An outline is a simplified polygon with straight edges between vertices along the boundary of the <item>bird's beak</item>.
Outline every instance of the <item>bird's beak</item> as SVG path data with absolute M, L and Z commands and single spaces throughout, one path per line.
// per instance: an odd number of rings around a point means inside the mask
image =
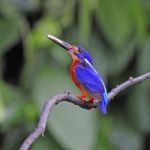
M 76 52 L 78 52 L 78 48 L 75 46 L 61 40 L 49 34 L 48 33 L 48 38 L 63 48 L 69 51 L 70 52 L 78 53 Z

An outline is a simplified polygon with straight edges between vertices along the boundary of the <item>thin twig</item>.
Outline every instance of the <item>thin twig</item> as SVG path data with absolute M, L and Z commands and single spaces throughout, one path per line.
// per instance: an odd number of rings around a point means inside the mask
M 142 75 L 135 78 L 131 77 L 129 77 L 129 79 L 116 87 L 111 90 L 111 92 L 109 92 L 108 96 L 109 100 L 111 100 L 122 91 L 133 85 L 137 83 L 139 83 L 147 79 L 150 79 L 150 72 L 149 72 L 147 73 L 146 73 Z
M 84 102 L 83 104 L 80 100 L 73 96 L 71 96 L 69 92 L 65 92 L 61 94 L 59 94 L 49 99 L 48 100 L 45 104 L 43 108 L 43 110 L 40 116 L 40 118 L 37 127 L 25 140 L 21 146 L 19 150 L 28 150 L 29 148 L 36 140 L 41 134 L 42 136 L 45 130 L 48 117 L 53 107 L 60 102 L 65 101 L 72 103 L 81 107 L 82 108 L 87 109 L 96 108 L 99 102 L 97 101 L 93 104 L 89 102 Z M 150 78 L 150 72 L 149 72 L 135 78 L 131 77 L 128 80 L 121 84 L 111 90 L 108 95 L 109 100 L 111 100 L 122 91 L 131 86 L 137 83 L 139 83 L 145 80 Z

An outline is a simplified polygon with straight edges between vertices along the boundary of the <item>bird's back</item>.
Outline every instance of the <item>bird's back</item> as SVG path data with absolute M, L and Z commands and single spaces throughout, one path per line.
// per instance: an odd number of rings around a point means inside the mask
M 101 77 L 91 64 L 87 63 L 89 62 L 83 61 L 85 62 L 81 62 L 77 64 L 75 70 L 75 74 L 77 78 L 81 83 L 91 94 L 94 93 L 104 93 L 105 91 L 105 86 Z
M 100 75 L 99 74 L 92 65 L 92 64 L 88 62 L 89 61 L 85 59 L 84 61 L 79 62 L 76 66 L 75 70 L 75 74 L 77 79 L 85 88 L 90 94 L 93 98 L 101 100 L 100 105 L 101 110 L 102 108 L 103 113 L 106 113 L 106 107 L 108 103 L 107 92 L 106 87 L 105 89 L 105 85 Z

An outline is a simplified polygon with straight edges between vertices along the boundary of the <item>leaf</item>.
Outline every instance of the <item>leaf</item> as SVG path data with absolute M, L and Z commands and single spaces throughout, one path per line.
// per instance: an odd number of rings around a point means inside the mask
M 69 53 L 67 51 L 60 47 L 57 46 L 59 45 L 54 45 L 53 47 L 49 49 L 49 52 L 52 60 L 53 58 L 56 62 L 55 63 L 59 62 L 59 65 L 64 67 L 68 67 L 68 63 L 69 65 L 70 63 L 71 58 Z
M 131 25 L 128 12 L 125 10 L 129 9 L 126 7 L 128 6 L 124 0 L 124 2 L 120 2 L 116 0 L 111 2 L 107 0 L 100 0 L 99 2 L 98 0 L 97 10 L 96 8 L 97 19 L 102 27 L 105 35 L 106 35 L 110 43 L 114 46 L 120 48 L 125 44 L 128 37 L 130 33 L 131 29 Z
M 59 104 L 59 106 L 55 108 L 58 110 L 54 109 L 51 118 L 49 122 L 49 126 L 48 126 L 54 137 L 59 140 L 62 145 L 63 145 L 68 149 L 79 150 L 77 149 L 87 150 L 91 149 L 92 144 L 93 145 L 95 138 L 96 132 L 94 126 L 94 118 L 93 120 L 94 115 L 94 111 L 89 111 L 81 110 L 81 108 L 77 108 L 74 106 L 70 104 L 64 104 Z
M 0 49 L 0 55 L 1 55 L 5 52 L 14 44 L 19 40 L 19 36 L 18 27 L 17 23 L 12 20 L 4 19 L 0 19 L 0 46 L 1 44 Z
M 96 139 L 95 143 L 96 143 L 93 149 L 98 149 L 107 150 L 114 149 L 114 146 L 111 142 L 109 138 L 111 130 L 113 125 L 112 124 L 112 119 L 109 115 L 108 117 L 109 114 L 106 115 L 108 116 L 100 117 L 99 125 L 97 126 L 98 130 L 97 138 Z
M 16 0 L 14 1 L 8 0 L 9 3 L 15 7 L 17 7 L 15 8 L 21 11 L 30 12 L 32 12 L 38 10 L 40 5 L 40 0 L 26 0 L 28 1 L 20 0 Z
M 99 0 L 97 6 L 96 13 L 97 19 L 99 22 L 99 24 L 107 38 L 109 42 L 114 48 L 118 48 L 118 49 L 122 48 L 128 43 L 129 39 L 129 38 L 133 33 L 134 30 L 134 35 L 131 40 L 135 38 L 133 37 L 136 37 L 136 39 L 142 39 L 145 37 L 146 27 L 146 22 L 145 15 L 142 8 L 140 3 L 138 0 L 134 0 L 118 1 L 119 0 L 111 1 L 111 2 L 108 0 Z
M 135 24 L 136 23 L 135 30 L 135 34 L 137 37 L 139 43 L 140 41 L 143 42 L 143 40 L 144 40 L 147 33 L 146 34 L 147 30 L 147 25 L 148 23 L 146 17 L 146 13 L 144 11 L 143 3 L 139 0 L 132 0 L 131 3 L 132 4 L 128 6 L 132 7 L 130 8 L 132 11 L 131 17 L 133 21 L 132 24 Z
M 131 121 L 135 128 L 136 128 L 141 131 L 145 133 L 150 131 L 150 116 L 149 118 L 150 111 L 149 107 L 150 105 L 149 96 L 150 82 L 148 81 L 144 81 L 144 82 L 136 87 L 135 90 L 132 91 L 132 95 L 131 95 L 127 105 L 129 108 L 129 117 Z M 139 51 L 138 63 L 138 70 L 139 74 L 143 74 L 144 73 L 149 72 L 150 68 L 149 60 L 150 52 L 150 38 L 148 37 L 146 41 L 143 43 L 143 47 L 141 47 L 141 51 Z
M 23 118 L 24 122 L 26 118 L 28 121 L 32 121 L 35 119 L 35 115 L 37 114 L 35 107 L 35 105 L 32 105 L 32 103 L 29 104 L 33 106 L 32 109 L 32 111 L 30 111 L 30 115 L 27 114 L 29 113 L 25 113 L 25 111 L 29 106 L 28 101 L 26 101 L 26 97 L 22 92 L 21 90 L 17 88 L 2 81 L 0 81 L 0 108 L 1 106 L 0 113 L 0 122 L 1 130 L 6 131 L 11 128 L 15 125 L 22 121 Z
M 64 0 L 57 2 L 59 1 L 54 0 L 48 1 L 50 0 L 45 0 L 44 7 L 46 9 L 46 13 L 49 14 L 55 18 L 63 16 L 66 9 L 68 9 L 71 4 L 75 2 L 73 1 Z
M 106 77 L 109 70 L 109 66 L 107 58 L 108 58 L 107 56 L 107 52 L 105 47 L 103 45 L 101 41 L 99 41 L 99 38 L 95 35 L 91 38 L 91 42 L 86 46 L 88 46 L 88 50 L 93 59 L 93 62 L 94 66 L 102 76 L 105 80 L 105 76 Z
M 22 143 L 22 139 L 25 138 L 22 136 L 25 136 L 25 128 L 21 127 L 22 126 L 18 126 L 14 127 L 14 125 L 12 129 L 9 129 L 9 133 L 7 128 L 7 130 L 4 138 L 3 139 L 3 144 L 1 145 L 1 149 L 4 150 L 12 150 L 19 149 L 20 144 Z
M 75 1 L 66 1 L 66 3 L 64 13 L 61 13 L 60 19 L 61 25 L 62 23 L 63 28 L 70 28 L 70 26 L 72 26 L 74 22 L 74 16 L 73 18 L 75 11 Z M 51 14 L 53 14 L 52 12 Z
M 28 34 L 26 41 L 26 45 L 25 58 L 26 56 L 27 60 L 31 60 L 30 61 L 34 58 L 36 52 L 42 49 L 43 50 L 45 48 L 50 47 L 48 46 L 55 44 L 51 42 L 50 42 L 47 37 L 47 34 L 51 34 L 56 36 L 60 34 L 61 33 L 61 29 L 60 25 L 57 21 L 53 19 L 48 16 L 47 16 L 45 17 L 44 17 L 36 23 L 36 24 L 31 34 Z
M 150 65 L 149 61 L 150 51 L 150 37 L 148 37 L 143 44 L 143 48 L 142 46 L 141 49 L 139 53 L 138 64 L 138 69 L 139 73 L 148 72 L 150 71 Z
M 108 53 L 108 58 L 110 58 L 106 60 L 108 61 L 107 63 L 109 64 L 108 67 L 109 74 L 115 75 L 119 74 L 123 72 L 127 66 L 131 61 L 135 53 L 135 41 L 133 41 L 126 46 L 120 51 L 119 50 L 116 52 Z
M 80 30 L 79 32 L 81 39 L 83 42 L 84 43 L 88 43 L 91 33 L 91 21 L 92 23 L 91 16 L 91 12 L 90 1 L 88 0 L 82 0 L 81 2 L 80 0 L 79 15 L 79 30 Z
M 61 28 L 65 29 L 66 28 L 70 28 L 74 22 L 74 16 L 73 18 L 75 11 L 75 6 L 76 2 L 74 1 L 70 1 L 66 0 L 68 1 L 65 0 L 59 1 L 59 3 L 55 0 L 50 0 L 52 1 L 46 0 L 45 0 L 44 4 L 43 4 L 46 11 L 46 15 L 47 14 L 53 18 L 57 18 L 58 19 L 60 24 L 61 24 Z
M 133 92 L 132 90 L 132 95 L 130 97 L 128 101 L 128 106 L 127 104 L 129 113 L 128 115 L 132 124 L 133 124 L 134 128 L 138 129 L 139 130 L 144 133 L 149 132 L 150 130 L 150 118 L 149 116 L 150 112 L 149 105 L 150 107 L 149 94 L 149 89 L 150 87 L 148 82 L 141 84 L 138 86 L 136 88 Z
M 116 118 L 115 117 L 115 122 L 113 123 L 117 124 L 112 128 L 112 131 L 110 131 L 110 139 L 115 148 L 115 149 L 122 150 L 141 150 L 142 148 L 142 142 L 141 135 L 138 133 L 132 130 L 127 126 L 125 122 L 122 122 L 121 124 L 121 120 L 116 122 Z
M 50 148 L 54 150 L 56 149 L 52 146 L 52 143 L 51 145 L 48 138 L 41 138 L 36 142 L 35 143 L 32 147 L 31 150 L 42 150 L 40 149 L 45 150 L 50 150 Z
M 31 59 L 33 60 L 26 60 L 26 63 L 24 65 L 23 72 L 21 78 L 21 86 L 25 89 L 29 91 L 33 88 L 32 87 L 35 77 L 39 71 L 44 65 L 49 63 L 49 57 L 48 53 L 44 48 L 43 51 L 39 51 L 34 54 L 34 58 Z
M 71 149 L 76 150 L 77 149 L 87 150 L 91 147 L 93 143 L 95 138 L 95 133 L 94 120 L 94 111 L 87 111 L 83 110 L 80 108 L 71 104 L 63 102 L 56 106 L 55 107 L 51 113 L 51 117 L 48 121 L 48 129 L 56 140 L 67 149 Z M 53 96 L 67 89 L 73 93 L 75 93 L 74 91 L 73 84 L 68 74 L 61 70 L 44 67 L 42 71 L 40 72 L 36 78 L 36 80 L 34 86 L 33 95 L 34 97 L 37 101 L 40 108 L 44 105 L 44 102 L 49 98 L 47 97 Z

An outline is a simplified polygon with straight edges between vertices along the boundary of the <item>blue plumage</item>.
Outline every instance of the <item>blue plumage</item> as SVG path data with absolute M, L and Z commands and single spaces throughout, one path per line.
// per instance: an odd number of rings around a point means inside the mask
M 104 87 L 103 82 L 102 82 L 100 77 L 98 73 L 93 70 L 93 68 L 91 68 L 86 62 L 82 63 L 84 62 L 80 63 L 76 66 L 75 73 L 77 78 L 86 88 L 90 93 L 98 93 L 96 92 L 104 93 Z
M 92 58 L 88 51 L 80 46 L 77 46 L 79 51 L 80 52 L 76 54 L 80 60 L 84 60 L 86 58 L 92 65 L 93 61 Z
M 100 96 L 98 97 L 101 97 L 100 105 L 99 106 L 103 113 L 106 113 L 106 108 L 108 103 L 108 99 L 107 92 L 105 86 L 101 77 L 98 73 L 94 68 L 90 62 L 85 58 L 79 63 L 76 67 L 75 72 L 77 78 L 80 82 L 91 95 L 93 95 L 95 94 Z M 94 96 L 92 97 L 96 98 Z
M 92 58 L 86 49 L 83 48 L 79 46 L 72 45 L 57 38 L 51 35 L 48 35 L 49 40 L 50 39 L 62 47 L 66 50 L 71 54 L 73 60 L 70 71 L 71 75 L 72 78 L 74 82 L 81 91 L 82 93 L 82 95 L 78 97 L 79 99 L 83 101 L 84 99 L 85 98 L 89 96 L 97 100 L 100 100 L 99 106 L 103 113 L 106 113 L 106 109 L 108 102 L 108 98 L 107 91 L 105 87 L 105 85 L 101 77 L 98 73 L 93 66 L 93 63 Z

